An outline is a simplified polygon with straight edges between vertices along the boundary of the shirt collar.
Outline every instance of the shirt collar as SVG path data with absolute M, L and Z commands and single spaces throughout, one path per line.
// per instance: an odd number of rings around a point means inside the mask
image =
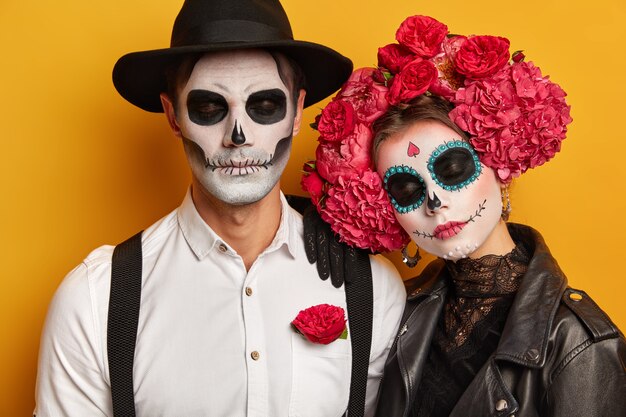
M 191 186 L 187 192 L 177 212 L 178 223 L 184 237 L 190 247 L 198 259 L 202 259 L 218 245 L 223 243 L 226 244 L 221 238 L 202 218 L 195 207 L 191 194 Z M 278 229 L 274 238 L 270 244 L 262 253 L 272 252 L 280 248 L 285 245 L 290 255 L 295 258 L 296 249 L 298 241 L 302 241 L 302 222 L 301 218 L 288 204 L 282 192 L 280 193 L 281 209 L 281 216 Z
M 272 242 L 264 252 L 270 252 L 276 250 L 285 245 L 290 255 L 294 258 L 296 257 L 296 248 L 299 242 L 303 242 L 302 227 L 302 218 L 295 210 L 290 207 L 284 195 L 281 190 L 280 196 L 281 206 L 281 217 L 278 230 Z

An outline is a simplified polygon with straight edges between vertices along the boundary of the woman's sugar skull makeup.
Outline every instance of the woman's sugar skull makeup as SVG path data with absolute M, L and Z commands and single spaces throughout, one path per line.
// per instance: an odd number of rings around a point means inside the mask
M 278 182 L 289 157 L 296 113 L 296 107 L 291 90 L 280 77 L 277 60 L 267 52 L 258 50 L 243 50 L 207 54 L 197 62 L 186 84 L 179 95 L 177 119 L 184 141 L 185 149 L 193 174 L 206 190 L 220 200 L 230 204 L 247 204 L 255 202 L 266 196 Z
M 396 217 L 403 228 L 407 231 L 418 246 L 435 255 L 447 259 L 455 260 L 466 257 L 479 248 L 488 238 L 500 220 L 502 205 L 500 194 L 500 185 L 492 170 L 482 165 L 472 147 L 461 139 L 457 133 L 440 122 L 422 120 L 391 136 L 381 143 L 377 151 L 377 169 L 384 181 L 385 188 L 395 210 Z

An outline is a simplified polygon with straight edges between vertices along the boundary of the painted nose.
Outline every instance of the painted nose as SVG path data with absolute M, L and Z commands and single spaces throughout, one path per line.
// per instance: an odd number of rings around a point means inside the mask
M 242 128 L 240 124 L 235 119 L 235 123 L 231 135 L 231 140 L 234 145 L 239 146 L 244 145 L 246 142 L 246 138 Z
M 441 200 L 437 197 L 435 192 L 433 190 L 433 197 L 429 196 L 428 194 L 427 206 L 430 211 L 434 211 L 438 210 L 441 206 Z

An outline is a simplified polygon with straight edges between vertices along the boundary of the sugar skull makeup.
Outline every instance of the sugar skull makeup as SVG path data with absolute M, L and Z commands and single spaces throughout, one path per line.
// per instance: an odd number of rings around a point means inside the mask
M 397 219 L 419 247 L 439 257 L 455 260 L 468 256 L 485 242 L 500 220 L 501 209 L 500 186 L 492 170 L 482 166 L 472 146 L 462 140 L 456 132 L 439 122 L 422 120 L 387 138 L 378 148 L 377 170 L 383 179 L 385 188 L 395 210 Z
M 253 50 L 241 50 L 207 54 L 196 63 L 187 83 L 180 93 L 177 114 L 177 119 L 193 174 L 208 192 L 222 201 L 232 204 L 247 204 L 258 201 L 267 195 L 278 182 L 289 157 L 297 109 L 290 89 L 280 77 L 277 59 L 265 51 Z

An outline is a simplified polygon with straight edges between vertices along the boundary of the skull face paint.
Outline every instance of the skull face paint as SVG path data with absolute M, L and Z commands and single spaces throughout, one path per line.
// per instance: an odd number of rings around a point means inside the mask
M 281 80 L 276 59 L 267 52 L 258 50 L 242 50 L 207 54 L 196 63 L 187 83 L 179 94 L 177 119 L 192 172 L 200 184 L 212 195 L 224 202 L 235 205 L 249 204 L 260 200 L 268 194 L 278 182 L 289 157 L 297 109 L 290 88 Z
M 454 131 L 440 122 L 422 120 L 387 138 L 378 148 L 377 171 L 384 180 L 385 188 L 395 209 L 395 215 L 402 227 L 407 231 L 418 246 L 435 255 L 447 259 L 455 260 L 469 256 L 487 240 L 500 220 L 502 205 L 500 194 L 500 184 L 492 170 L 481 165 L 473 148 Z M 420 149 L 420 153 L 408 152 L 411 143 Z

